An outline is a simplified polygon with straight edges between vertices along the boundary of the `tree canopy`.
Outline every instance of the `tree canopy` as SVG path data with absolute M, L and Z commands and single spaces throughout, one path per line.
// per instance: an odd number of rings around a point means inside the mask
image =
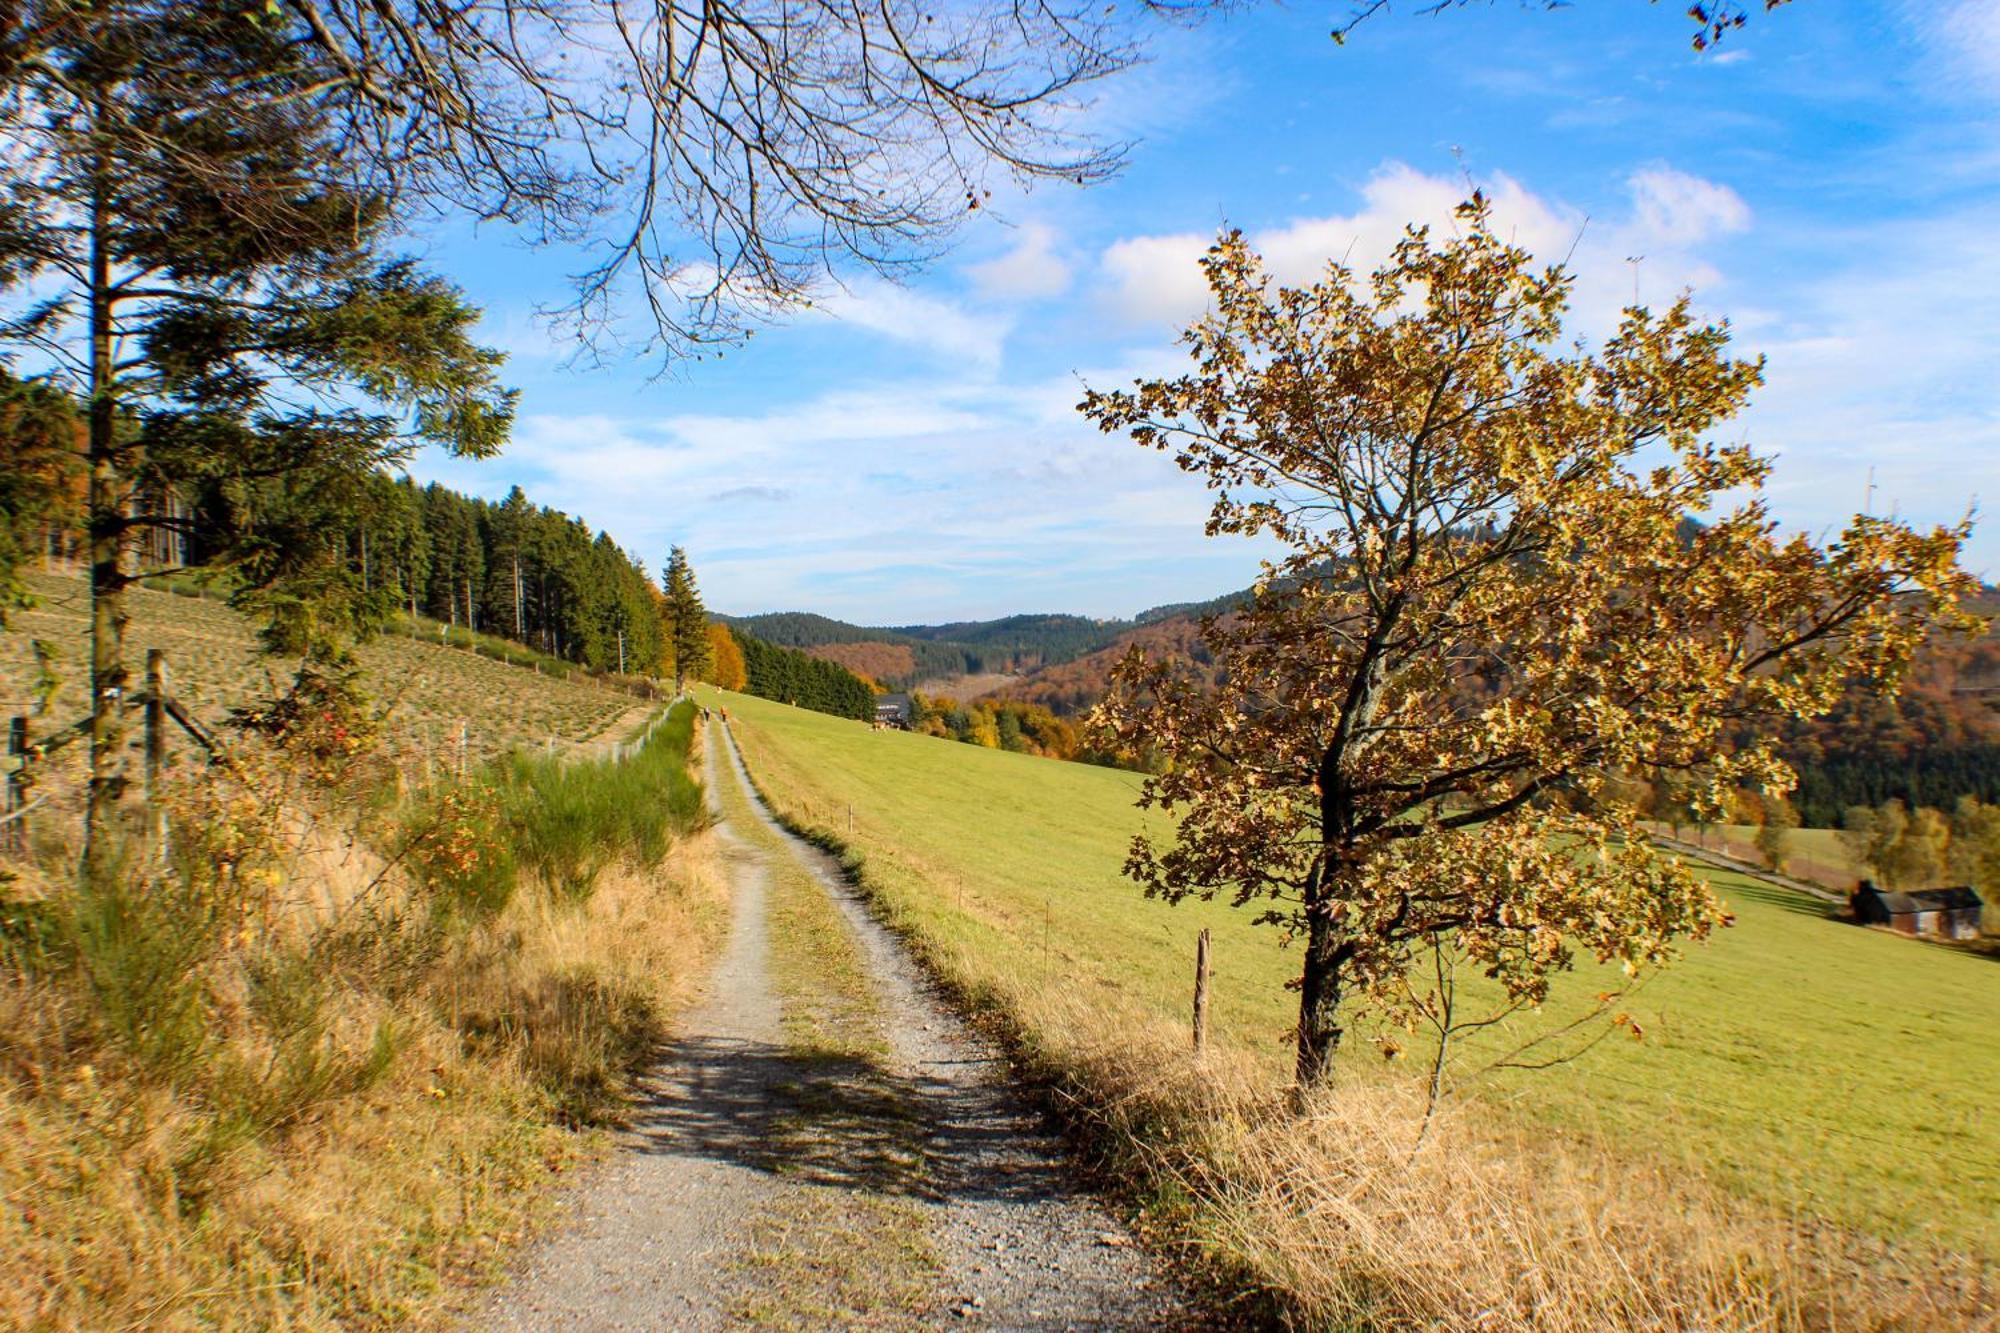
M 665 619 L 667 643 L 677 690 L 684 688 L 688 677 L 702 678 L 710 663 L 709 618 L 700 597 L 694 572 L 683 548 L 675 545 L 671 549 L 665 573 L 662 613 Z
M 868 684 L 838 663 L 817 659 L 797 650 L 770 644 L 754 636 L 731 631 L 743 662 L 745 682 L 742 688 L 750 694 L 799 707 L 869 722 L 875 715 L 875 692 Z
M 931 249 L 1004 178 L 1096 181 L 1116 167 L 1119 149 L 1092 136 L 1079 112 L 1092 85 L 1136 60 L 1131 27 L 1118 14 L 1091 3 L 979 1 L 932 10 L 907 5 L 756 8 L 605 0 L 134 0 L 27 0 L 0 10 L 0 79 L 17 92 L 16 107 L 58 103 L 77 94 L 75 50 L 158 50 L 169 68 L 184 37 L 222 52 L 254 43 L 256 59 L 199 79 L 216 108 L 257 107 L 322 123 L 340 180 L 408 216 L 439 206 L 516 224 L 527 239 L 578 248 L 588 256 L 568 304 L 580 332 L 631 336 L 675 355 L 735 330 L 743 319 L 807 300 L 819 277 L 845 263 L 890 267 Z M 209 178 L 208 154 L 166 145 L 175 160 Z
M 1716 810 L 1738 786 L 1784 792 L 1793 777 L 1774 751 L 1777 721 L 1826 713 L 1854 679 L 1894 690 L 1927 632 L 1977 624 L 1959 605 L 1975 587 L 1956 562 L 1967 524 L 1926 531 L 1860 515 L 1830 547 L 1779 534 L 1760 494 L 1769 463 L 1712 435 L 1760 382 L 1760 364 L 1730 357 L 1727 327 L 1697 320 L 1686 297 L 1659 314 L 1635 307 L 1595 353 L 1563 340 L 1571 278 L 1497 236 L 1488 203 L 1475 195 L 1448 239 L 1414 228 L 1369 277 L 1336 264 L 1305 288 L 1276 286 L 1239 233 L 1224 236 L 1205 259 L 1214 312 L 1187 331 L 1188 373 L 1087 396 L 1082 409 L 1103 427 L 1165 451 L 1216 492 L 1209 532 L 1271 535 L 1288 548 L 1237 615 L 1204 626 L 1220 683 L 1134 654 L 1097 718 L 1112 747 L 1164 755 L 1142 798 L 1179 816 L 1178 841 L 1135 840 L 1127 868 L 1153 895 L 1229 897 L 1305 938 L 1298 1048 L 1301 1082 L 1324 1075 L 1356 998 L 1412 1021 L 1436 1018 L 1454 961 L 1493 975 L 1513 1005 L 1534 1004 L 1578 952 L 1639 970 L 1725 919 L 1715 896 L 1676 861 L 1656 855 L 1616 779 L 1626 774 L 1683 776 L 1698 807 Z
M 1690 42 L 1695 51 L 1705 51 L 1746 25 L 1753 10 L 1772 11 L 1789 4 L 1792 0 L 1696 0 L 1686 8 L 1686 15 L 1693 25 Z M 1344 43 L 1363 22 L 1394 9 L 1394 0 L 1355 0 L 1345 21 L 1333 30 L 1334 41 Z M 1409 7 L 1420 14 L 1437 15 L 1449 10 L 1469 7 L 1481 0 L 1413 0 Z M 1523 7 L 1539 7 L 1553 10 L 1567 7 L 1571 0 L 1518 0 Z

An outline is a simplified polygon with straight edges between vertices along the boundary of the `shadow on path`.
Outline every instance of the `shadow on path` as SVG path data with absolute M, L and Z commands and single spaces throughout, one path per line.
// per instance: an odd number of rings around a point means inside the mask
M 663 1047 L 663 1076 L 646 1084 L 627 1121 L 630 1146 L 639 1153 L 698 1157 L 733 1164 L 793 1181 L 931 1201 L 1033 1202 L 1069 1192 L 1046 1158 L 1047 1146 L 1024 1142 L 1021 1119 L 1004 1111 L 991 1089 L 938 1078 L 898 1076 L 862 1058 L 801 1056 L 766 1042 L 700 1036 Z M 981 1164 L 977 1170 L 955 1169 L 970 1160 Z

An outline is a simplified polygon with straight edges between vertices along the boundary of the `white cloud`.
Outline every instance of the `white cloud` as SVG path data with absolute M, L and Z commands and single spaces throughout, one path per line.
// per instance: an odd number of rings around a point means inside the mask
M 2000 314 L 1989 298 L 2000 286 L 2000 255 L 1990 243 L 1990 221 L 1976 209 L 1957 216 L 1820 238 L 1830 262 L 1780 303 L 1790 316 L 1762 330 L 1752 348 L 1768 355 L 1767 384 L 1754 398 L 1743 427 L 1755 447 L 1779 455 L 1772 488 L 1780 515 L 1793 527 L 1816 532 L 1836 527 L 1862 506 L 1872 472 L 1875 506 L 1925 524 L 1956 521 L 1970 503 L 2000 495 L 2000 393 L 1992 373 L 2000 335 Z M 2000 570 L 2000 537 L 1989 514 L 1975 533 L 1968 562 L 1991 578 Z
M 1721 273 L 1692 254 L 1694 246 L 1750 225 L 1750 209 L 1730 187 L 1664 166 L 1652 166 L 1629 178 L 1630 213 L 1625 217 L 1597 222 L 1575 206 L 1537 194 L 1502 172 L 1477 183 L 1491 202 L 1500 234 L 1547 262 L 1566 261 L 1577 278 L 1578 326 L 1587 333 L 1602 333 L 1634 294 L 1659 302 L 1687 287 L 1707 288 L 1721 283 Z M 1473 187 L 1462 178 L 1427 173 L 1394 161 L 1380 168 L 1362 188 L 1362 206 L 1353 213 L 1300 219 L 1252 233 L 1250 240 L 1279 281 L 1296 285 L 1316 280 L 1332 260 L 1364 273 L 1381 263 L 1409 225 L 1428 225 L 1435 234 L 1449 234 L 1458 226 L 1453 212 Z M 1102 254 L 1103 300 L 1116 315 L 1134 325 L 1176 327 L 1194 319 L 1207 306 L 1207 290 L 1197 263 L 1212 237 L 1180 234 L 1123 238 Z
M 932 352 L 943 360 L 969 363 L 989 371 L 998 366 L 1011 325 L 1009 317 L 968 312 L 949 302 L 876 278 L 836 291 L 815 303 L 816 310 L 834 319 Z
M 1989 93 L 2000 94 L 2000 0 L 1945 0 L 1930 0 L 1916 10 L 1927 24 L 1932 42 L 1940 51 L 1946 63 L 1969 81 Z
M 869 623 L 906 623 L 1043 609 L 1126 615 L 1146 605 L 1215 593 L 1248 583 L 1265 548 L 1252 542 L 1199 540 L 1210 498 L 1160 454 L 1099 433 L 1073 411 L 1081 388 L 1066 374 L 1003 384 L 942 371 L 740 412 L 629 417 L 532 415 L 519 422 L 506 469 L 476 471 L 427 453 L 423 475 L 493 496 L 519 480 L 536 502 L 584 516 L 655 567 L 669 543 L 688 547 L 712 606 L 738 612 L 804 607 Z M 1127 359 L 1104 373 L 1106 383 L 1157 364 Z
M 1455 230 L 1454 211 L 1470 192 L 1466 181 L 1423 173 L 1403 163 L 1390 163 L 1373 175 L 1362 190 L 1364 207 L 1354 214 L 1296 221 L 1285 227 L 1256 234 L 1253 241 L 1278 279 L 1295 285 L 1316 279 L 1330 260 L 1338 260 L 1363 273 L 1384 260 L 1409 225 L 1423 225 L 1445 235 Z M 1493 205 L 1495 221 L 1502 235 L 1540 254 L 1560 253 L 1572 244 L 1584 225 L 1582 216 L 1538 198 L 1506 174 L 1497 174 L 1481 185 Z
M 1636 222 L 1641 234 L 1668 245 L 1683 246 L 1700 242 L 1718 234 L 1742 231 L 1750 224 L 1750 209 L 1734 189 L 1667 167 L 1652 167 L 1634 174 L 1629 183 L 1635 206 Z
M 1133 324 L 1180 324 L 1206 304 L 1208 286 L 1197 263 L 1214 238 L 1192 232 L 1173 235 L 1131 237 L 1114 243 L 1101 256 L 1101 267 L 1109 282 L 1108 303 L 1118 315 Z
M 1068 290 L 1072 277 L 1070 265 L 1055 251 L 1056 234 L 1053 228 L 1041 223 L 1030 223 L 1022 226 L 1017 244 L 1006 253 L 994 259 L 969 267 L 968 272 L 980 294 L 996 300 L 1025 301 L 1059 296 Z

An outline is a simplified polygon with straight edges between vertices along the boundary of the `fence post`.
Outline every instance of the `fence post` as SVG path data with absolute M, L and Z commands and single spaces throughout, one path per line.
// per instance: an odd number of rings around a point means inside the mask
M 1195 984 L 1193 1006 L 1193 1049 L 1198 1055 L 1205 1050 L 1207 1034 L 1210 969 L 1210 930 L 1204 926 L 1197 937 Z
M 146 794 L 149 804 L 156 802 L 159 779 L 164 757 L 165 735 L 167 672 L 164 649 L 152 648 L 146 654 L 145 747 L 145 770 Z
M 12 814 L 21 810 L 27 803 L 31 779 L 28 773 L 31 746 L 29 717 L 16 714 L 10 721 L 8 753 L 17 759 L 16 767 L 8 773 L 5 798 L 5 813 Z M 11 853 L 21 853 L 27 846 L 27 818 L 21 815 L 0 826 L 0 847 Z
M 167 850 L 167 829 L 166 816 L 160 800 L 160 784 L 165 755 L 167 710 L 168 672 L 165 649 L 154 648 L 147 650 L 146 665 L 147 689 L 145 707 L 145 794 L 156 847 L 164 860 Z

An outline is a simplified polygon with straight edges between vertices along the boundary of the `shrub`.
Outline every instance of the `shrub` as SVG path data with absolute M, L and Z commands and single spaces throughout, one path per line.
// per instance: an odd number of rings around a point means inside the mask
M 622 762 L 611 759 L 569 763 L 515 755 L 504 768 L 502 777 L 508 821 L 521 862 L 559 897 L 577 901 L 588 899 L 604 866 L 617 859 L 647 867 L 658 865 L 675 835 L 699 827 L 705 815 L 701 786 L 686 771 L 692 736 L 693 704 L 677 703 L 638 752 Z
M 476 921 L 488 919 L 503 909 L 514 895 L 519 875 L 511 841 L 507 836 L 499 796 L 491 786 L 477 782 L 446 786 L 423 801 L 404 824 L 399 854 L 435 912 L 446 921 Z

